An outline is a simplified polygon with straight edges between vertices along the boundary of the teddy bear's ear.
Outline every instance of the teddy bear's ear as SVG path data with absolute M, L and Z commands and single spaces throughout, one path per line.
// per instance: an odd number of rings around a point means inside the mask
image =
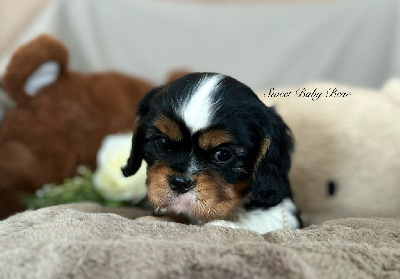
M 68 54 L 66 49 L 60 42 L 49 36 L 42 35 L 20 47 L 13 55 L 9 63 L 2 81 L 5 90 L 9 96 L 19 104 L 24 103 L 37 94 L 41 89 L 57 80 L 61 75 L 66 74 Z
M 383 93 L 384 94 L 390 98 L 392 98 L 390 99 L 398 104 L 400 103 L 400 79 L 396 78 L 393 78 L 389 80 L 384 84 L 382 89 Z

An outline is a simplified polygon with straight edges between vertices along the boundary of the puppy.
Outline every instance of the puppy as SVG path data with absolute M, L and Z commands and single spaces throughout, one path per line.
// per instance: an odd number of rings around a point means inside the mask
M 242 83 L 230 77 L 213 73 L 193 73 L 180 78 L 169 84 L 153 89 L 140 102 L 135 122 L 131 153 L 126 165 L 122 170 L 125 177 L 137 173 L 143 158 L 148 164 L 146 185 L 150 202 L 161 211 L 187 214 L 194 223 L 210 222 L 209 224 L 248 229 L 261 233 L 284 228 L 294 229 L 299 227 L 299 222 L 295 215 L 296 209 L 291 199 L 291 192 L 288 177 L 291 162 L 290 155 L 293 148 L 293 140 L 289 129 L 274 109 L 265 106 L 251 89 Z

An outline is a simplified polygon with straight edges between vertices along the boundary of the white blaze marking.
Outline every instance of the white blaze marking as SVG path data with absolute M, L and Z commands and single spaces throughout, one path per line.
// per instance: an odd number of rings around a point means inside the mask
M 181 116 L 187 126 L 192 133 L 194 133 L 199 130 L 205 128 L 209 125 L 212 118 L 213 114 L 217 108 L 218 104 L 213 101 L 213 95 L 212 93 L 216 91 L 218 87 L 218 84 L 223 77 L 222 75 L 213 75 L 215 76 L 208 77 L 201 80 L 195 89 L 195 91 L 191 97 L 183 105 L 180 111 Z
M 197 163 L 197 162 L 193 154 L 189 155 L 191 156 L 191 161 L 190 159 L 189 165 L 187 170 L 187 174 L 192 175 L 196 173 L 199 169 Z

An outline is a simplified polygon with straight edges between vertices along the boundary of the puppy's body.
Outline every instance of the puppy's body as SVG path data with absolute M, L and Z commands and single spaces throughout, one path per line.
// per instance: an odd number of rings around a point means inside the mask
M 215 220 L 207 223 L 213 225 L 226 226 L 226 227 L 247 229 L 261 233 L 265 233 L 269 231 L 273 231 L 279 229 L 296 229 L 300 227 L 300 222 L 296 215 L 296 208 L 293 202 L 290 198 L 285 198 L 281 203 L 276 206 L 267 209 L 263 208 L 250 210 L 247 210 L 242 207 L 238 207 L 230 220 Z
M 185 76 L 167 85 L 150 91 L 140 103 L 136 121 L 131 155 L 123 171 L 126 176 L 135 174 L 143 158 L 148 163 L 147 180 L 148 198 L 154 206 L 163 210 L 187 214 L 207 222 L 219 223 L 214 220 L 230 220 L 235 215 L 234 223 L 246 228 L 244 221 L 259 212 L 276 212 L 273 208 L 282 204 L 291 204 L 290 199 L 283 200 L 291 196 L 288 178 L 292 140 L 289 129 L 272 108 L 266 107 L 248 87 L 232 78 L 218 74 L 206 73 L 198 73 Z M 281 228 L 285 227 L 284 221 L 294 216 L 294 209 L 287 205 L 280 205 L 282 220 Z M 268 223 L 273 221 L 263 217 L 265 226 L 259 224 L 257 231 L 262 232 L 270 231 Z M 287 224 L 288 227 L 295 228 L 297 224 Z

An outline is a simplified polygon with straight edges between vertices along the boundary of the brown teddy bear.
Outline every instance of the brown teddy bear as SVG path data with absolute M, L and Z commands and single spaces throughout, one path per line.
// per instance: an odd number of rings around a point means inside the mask
M 315 224 L 328 220 L 346 217 L 400 217 L 400 79 L 393 79 L 378 90 L 371 90 L 328 83 L 317 83 L 286 89 L 271 89 L 260 93 L 259 97 L 268 105 L 274 105 L 293 132 L 296 142 L 290 177 L 294 200 L 301 212 L 305 225 Z
M 68 54 L 66 48 L 58 41 L 46 35 L 42 35 L 18 49 L 12 57 L 2 81 L 5 90 L 17 105 L 7 113 L 0 127 L 0 218 L 22 209 L 19 200 L 19 195 L 24 192 L 33 192 L 46 183 L 60 182 L 64 179 L 75 175 L 77 166 L 84 165 L 95 168 L 96 154 L 104 137 L 109 134 L 132 129 L 137 104 L 152 86 L 145 81 L 117 73 L 110 72 L 86 75 L 67 70 Z

